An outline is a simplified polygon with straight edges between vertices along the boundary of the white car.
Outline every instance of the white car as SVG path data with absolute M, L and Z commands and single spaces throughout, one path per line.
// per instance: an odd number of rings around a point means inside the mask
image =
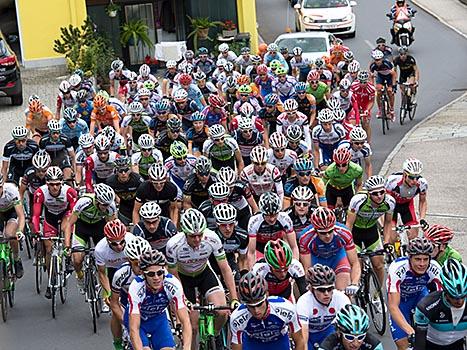
M 324 56 L 329 56 L 330 52 L 332 34 L 327 32 L 300 32 L 296 33 L 290 33 L 279 35 L 274 42 L 280 47 L 287 47 L 290 54 L 294 47 L 299 47 L 303 50 L 302 56 L 313 62 L 315 60 Z
M 354 38 L 356 32 L 356 18 L 352 8 L 358 4 L 353 0 L 300 0 L 294 5 L 295 13 L 295 19 L 296 31 L 326 31 L 338 35 L 347 35 Z

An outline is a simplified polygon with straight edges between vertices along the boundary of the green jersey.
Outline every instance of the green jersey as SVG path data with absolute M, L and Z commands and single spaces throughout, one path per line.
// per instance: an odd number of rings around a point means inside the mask
M 354 226 L 360 228 L 369 228 L 375 226 L 379 217 L 388 213 L 393 213 L 395 206 L 395 199 L 387 193 L 384 199 L 380 204 L 375 206 L 375 203 L 371 199 L 368 193 L 366 192 L 364 193 L 358 193 L 352 197 L 349 206 L 349 211 L 356 214 L 356 218 Z
M 133 154 L 131 158 L 132 165 L 137 165 L 139 170 L 139 174 L 146 179 L 148 178 L 148 171 L 151 165 L 157 163 L 163 163 L 163 158 L 162 154 L 158 149 L 154 148 L 148 156 L 143 156 L 143 153 L 141 151 Z
M 353 182 L 357 179 L 361 179 L 363 174 L 362 168 L 357 164 L 350 161 L 347 171 L 345 173 L 341 173 L 335 163 L 330 164 L 327 168 L 324 174 L 323 179 L 327 185 L 329 184 L 334 187 L 338 189 L 343 189 L 352 186 Z
M 100 211 L 95 200 L 95 194 L 86 194 L 80 198 L 76 203 L 73 209 L 73 213 L 78 214 L 78 219 L 85 222 L 89 224 L 94 224 L 100 221 L 113 216 L 117 210 L 114 202 L 109 206 L 105 212 Z
M 307 83 L 306 93 L 310 94 L 314 96 L 316 100 L 316 104 L 322 102 L 325 97 L 325 94 L 329 92 L 329 86 L 325 83 L 320 81 L 316 89 L 312 89 L 310 85 L 308 84 Z
M 459 261 L 462 262 L 462 257 L 459 252 L 458 252 L 453 248 L 449 245 L 447 245 L 443 254 L 437 257 L 437 261 L 441 266 L 449 259 L 454 259 Z

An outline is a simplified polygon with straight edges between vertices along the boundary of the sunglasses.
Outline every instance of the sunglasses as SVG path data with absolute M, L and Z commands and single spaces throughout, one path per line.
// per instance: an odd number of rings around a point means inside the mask
M 249 94 L 240 94 L 241 97 L 249 97 Z
M 67 124 L 75 124 L 78 122 L 75 120 L 71 121 L 67 121 Z
M 354 140 L 353 144 L 358 145 L 364 145 L 365 142 L 355 142 Z
M 385 190 L 381 190 L 381 191 L 370 192 L 370 195 L 375 196 L 380 196 L 385 194 Z
M 160 185 L 159 186 L 166 184 L 165 183 L 167 182 L 165 181 L 152 181 L 152 184 L 156 186 Z
M 126 241 L 124 240 L 120 240 L 122 241 L 108 241 L 109 245 L 116 247 L 117 246 L 121 246 L 125 245 Z
M 177 130 L 173 129 L 167 129 L 173 133 L 180 133 L 181 131 L 181 129 L 175 129 Z
M 139 113 L 132 113 L 131 116 L 138 117 L 139 117 L 143 114 Z
M 154 225 L 158 223 L 159 222 L 159 218 L 152 220 L 144 220 L 145 223 L 149 225 Z
M 146 277 L 150 277 L 152 278 L 158 276 L 156 277 L 161 277 L 165 275 L 165 270 L 163 269 L 156 271 L 143 271 L 143 272 Z
M 259 302 L 254 304 L 246 304 L 246 306 L 252 308 L 256 308 L 262 306 L 266 301 L 267 300 L 263 300 Z
M 285 148 L 274 148 L 273 150 L 277 152 L 284 152 L 285 150 Z
M 240 131 L 243 133 L 252 133 L 253 130 L 251 129 L 245 129 Z
M 153 150 L 150 148 L 143 148 L 142 147 L 141 152 L 150 152 Z
M 303 91 L 299 91 L 301 92 L 297 92 L 297 94 L 304 94 L 307 92 Z
M 266 105 L 266 108 L 274 108 L 275 106 L 274 105 L 270 106 L 272 105 Z
M 309 202 L 305 202 L 298 201 L 294 202 L 295 205 L 299 207 L 307 207 L 311 204 Z
M 332 230 L 323 231 L 319 231 L 317 230 L 318 235 L 327 236 L 327 235 L 331 235 L 334 231 L 334 229 L 330 229 Z
M 150 99 L 148 98 L 139 98 L 140 101 L 147 101 Z
M 130 171 L 130 168 L 121 168 L 116 171 L 119 173 L 126 173 Z
M 311 171 L 305 171 L 301 172 L 298 172 L 298 176 L 302 177 L 306 176 L 310 176 L 311 175 Z
M 343 336 L 347 341 L 351 342 L 355 340 L 356 338 L 359 341 L 363 341 L 366 337 L 366 333 L 360 334 L 361 335 L 356 335 L 344 333 L 343 332 Z
M 196 173 L 200 176 L 205 176 L 203 177 L 209 176 L 210 173 L 208 172 L 198 172 Z
M 325 293 L 330 293 L 336 288 L 333 286 L 329 286 L 331 287 L 314 287 L 314 291 L 315 290 L 319 292 L 324 294 Z
M 411 175 L 407 175 L 407 177 L 411 180 L 417 180 L 421 178 L 422 177 L 417 175 L 415 176 Z
M 348 163 L 338 164 L 336 162 L 336 166 L 339 168 L 344 168 L 348 166 Z
M 252 162 L 254 165 L 265 166 L 267 163 L 268 162 Z
M 320 82 L 318 81 L 310 81 L 310 84 L 317 84 Z
M 104 155 L 109 154 L 109 151 L 98 151 L 97 154 L 100 155 Z
M 177 160 L 180 160 L 181 161 L 186 159 L 187 157 L 188 156 L 184 156 L 180 157 L 175 157 L 177 158 L 173 157 Z
M 213 139 L 213 142 L 220 142 L 224 141 L 224 137 L 219 138 Z

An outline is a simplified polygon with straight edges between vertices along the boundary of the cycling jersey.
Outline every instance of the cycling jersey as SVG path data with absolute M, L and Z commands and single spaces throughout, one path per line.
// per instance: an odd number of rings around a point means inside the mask
M 248 226 L 248 233 L 250 238 L 256 238 L 256 250 L 262 253 L 264 252 L 264 248 L 267 242 L 273 240 L 282 239 L 287 240 L 287 236 L 295 234 L 292 221 L 288 215 L 284 212 L 279 212 L 275 223 L 271 225 L 264 220 L 264 215 L 261 213 L 255 215 L 250 218 Z
M 122 306 L 126 309 L 128 305 L 128 291 L 132 281 L 135 279 L 136 275 L 133 271 L 129 262 L 124 262 L 121 266 L 115 273 L 112 279 L 111 283 L 111 287 L 112 293 L 119 293 L 119 301 Z
M 316 110 L 316 102 L 314 96 L 310 94 L 305 94 L 303 98 L 300 98 L 298 94 L 295 98 L 298 104 L 298 112 L 303 113 L 307 118 L 311 116 L 312 112 Z
M 445 262 L 449 259 L 454 259 L 459 261 L 462 262 L 462 257 L 460 253 L 451 246 L 447 245 L 443 253 L 439 254 L 436 259 L 440 266 L 443 266 Z
M 272 88 L 273 92 L 277 94 L 282 102 L 284 102 L 288 99 L 294 98 L 296 93 L 295 90 L 295 86 L 296 82 L 295 78 L 288 76 L 287 75 L 285 81 L 281 81 L 281 79 L 276 77 L 273 81 L 272 84 Z
M 325 83 L 321 81 L 320 81 L 315 89 L 312 88 L 311 85 L 307 84 L 306 93 L 309 94 L 313 95 L 316 101 L 316 105 L 322 103 L 325 99 L 326 93 L 327 95 L 330 91 L 329 86 Z
M 39 132 L 40 134 L 44 134 L 48 132 L 48 127 L 47 125 L 50 120 L 55 119 L 53 114 L 48 108 L 44 106 L 41 112 L 37 113 L 28 112 L 26 116 L 26 128 L 34 132 Z
M 308 291 L 299 298 L 297 302 L 297 312 L 301 323 L 308 325 L 308 330 L 309 334 L 308 339 L 308 349 L 314 349 L 314 344 L 321 344 L 326 337 L 336 332 L 336 328 L 334 322 L 336 315 L 345 305 L 350 304 L 350 301 L 346 294 L 340 290 L 334 289 L 332 295 L 331 301 L 328 305 L 324 305 L 317 300 L 312 292 Z
M 197 175 L 198 174 L 191 174 L 187 179 L 183 188 L 183 196 L 191 196 L 191 204 L 194 208 L 198 208 L 200 204 L 209 198 L 208 192 L 207 190 L 211 184 L 215 183 L 216 181 L 215 175 L 212 172 L 209 176 L 205 185 L 201 183 Z
M 39 146 L 35 141 L 31 139 L 27 139 L 25 149 L 19 149 L 16 144 L 15 140 L 11 140 L 6 143 L 3 150 L 3 156 L 2 158 L 3 162 L 9 163 L 8 171 L 10 175 L 8 176 L 8 180 L 19 181 L 20 177 L 25 173 L 26 169 L 32 166 L 32 159 L 35 153 L 39 150 Z
M 92 192 L 93 180 L 94 179 L 96 183 L 103 183 L 113 174 L 115 169 L 114 164 L 115 160 L 120 156 L 116 152 L 110 151 L 107 160 L 105 161 L 100 160 L 98 154 L 94 153 L 87 157 L 85 163 L 85 180 L 86 188 L 88 192 Z
M 333 123 L 332 128 L 329 132 L 325 131 L 323 127 L 320 125 L 315 126 L 312 131 L 311 137 L 314 145 L 314 147 L 319 147 L 320 155 L 320 164 L 330 164 L 332 161 L 332 157 L 334 149 L 337 148 L 338 143 L 345 138 L 346 134 L 346 130 L 341 124 L 337 123 Z
M 311 222 L 310 218 L 313 211 L 313 207 L 316 207 L 315 203 L 312 202 L 312 206 L 309 207 L 308 213 L 302 216 L 298 215 L 295 211 L 293 207 L 291 207 L 287 210 L 285 211 L 289 216 L 292 221 L 294 229 L 295 233 L 296 231 L 296 235 L 297 243 L 300 237 L 300 234 L 304 228 L 310 226 Z
M 203 154 L 207 157 L 211 159 L 213 169 L 218 170 L 224 166 L 229 166 L 235 170 L 235 152 L 240 149 L 236 140 L 228 135 L 227 134 L 222 145 L 215 144 L 212 139 L 206 140 L 203 145 Z
M 89 100 L 85 100 L 84 105 L 81 102 L 77 104 L 74 108 L 80 116 L 86 123 L 89 128 L 90 122 L 90 117 L 92 112 L 94 108 L 93 106 L 93 102 Z
M 128 181 L 124 182 L 119 181 L 117 174 L 112 175 L 106 179 L 106 184 L 113 188 L 116 195 L 119 199 L 119 214 L 124 216 L 131 220 L 136 196 L 136 192 L 138 188 L 144 181 L 142 177 L 138 173 L 131 172 Z
M 362 168 L 358 165 L 350 161 L 348 165 L 348 168 L 345 173 L 341 173 L 334 162 L 328 166 L 324 173 L 323 178 L 327 186 L 329 185 L 337 189 L 343 189 L 353 185 L 353 182 L 357 179 L 361 179 L 363 174 Z
M 379 65 L 374 62 L 371 63 L 369 69 L 371 73 L 376 73 L 379 75 L 383 76 L 387 76 L 391 75 L 392 69 L 393 71 L 394 66 L 391 62 L 385 59 L 383 59 L 380 65 Z
M 208 199 L 201 203 L 198 209 L 203 215 L 206 219 L 207 223 L 207 227 L 212 230 L 213 230 L 217 227 L 215 218 L 213 213 L 214 205 L 211 199 Z
M 257 98 L 249 95 L 245 101 L 243 98 L 241 98 L 234 103 L 233 109 L 233 113 L 236 114 L 241 114 L 241 108 L 243 104 L 248 103 L 253 107 L 256 112 L 258 112 L 261 108 L 261 106 Z
M 413 76 L 415 76 L 415 71 L 416 61 L 414 57 L 410 55 L 407 55 L 405 59 L 403 61 L 400 56 L 395 57 L 394 62 L 394 67 L 399 67 L 400 73 L 399 78 L 399 82 L 402 83 L 407 81 L 408 77 Z
M 36 169 L 33 167 L 29 167 L 25 172 L 21 179 L 21 184 L 27 187 L 27 189 L 30 194 L 34 194 L 35 191 L 41 186 L 45 184 L 45 176 L 41 178 L 37 176 Z
M 254 169 L 254 165 L 250 164 L 244 168 L 241 174 L 240 173 L 240 178 L 243 182 L 247 183 L 251 191 L 255 197 L 259 198 L 261 194 L 272 191 L 274 190 L 279 196 L 282 201 L 283 197 L 283 187 L 281 179 L 281 175 L 278 168 L 271 164 L 266 164 L 266 168 L 262 174 L 257 174 Z
M 218 83 L 223 84 L 226 82 L 228 77 L 233 77 L 236 81 L 241 74 L 237 71 L 233 71 L 228 73 L 226 71 L 222 71 L 217 77 Z
M 230 325 L 232 337 L 232 344 L 242 344 L 243 350 L 261 350 L 272 349 L 285 350 L 290 348 L 290 344 L 288 335 L 289 331 L 293 333 L 299 332 L 301 328 L 294 305 L 286 299 L 279 297 L 268 297 L 268 311 L 264 319 L 257 319 L 252 316 L 247 307 L 243 304 L 233 311 L 230 317 Z
M 216 110 L 219 112 L 215 112 L 213 108 L 211 106 L 207 106 L 202 110 L 202 114 L 206 117 L 206 126 L 210 126 L 223 123 L 227 121 L 227 113 L 224 108 L 220 108 Z
M 73 108 L 77 101 L 76 97 L 77 93 L 76 91 L 71 90 L 68 95 L 68 97 L 65 97 L 63 93 L 60 91 L 58 95 L 57 94 L 56 107 L 57 111 L 59 111 L 59 115 L 62 108 L 63 106 L 63 109 L 68 108 Z
M 260 89 L 260 93 L 263 98 L 267 95 L 273 92 L 272 84 L 274 79 L 273 75 L 268 74 L 265 79 L 263 77 L 257 76 L 254 81 L 254 82 L 258 87 Z
M 201 92 L 206 102 L 210 94 L 217 94 L 218 90 L 217 89 L 213 83 L 209 81 L 205 81 L 204 84 L 204 86 L 199 86 L 202 84 L 199 81 L 197 85 Z
M 220 52 L 217 58 L 218 60 L 223 58 L 224 59 L 229 62 L 235 63 L 235 61 L 238 57 L 233 51 L 229 50 L 227 53 L 227 55 L 224 55 L 221 53 Z
M 287 129 L 292 125 L 297 125 L 301 127 L 306 142 L 311 149 L 311 144 L 310 131 L 308 122 L 308 116 L 298 111 L 297 111 L 295 116 L 294 116 L 291 121 L 291 117 L 287 115 L 287 111 L 282 113 L 277 117 L 277 132 L 281 133 L 286 135 Z
M 10 183 L 4 183 L 2 192 L 0 196 L 0 213 L 5 213 L 9 211 L 15 207 L 17 205 L 21 204 L 20 197 L 18 189 L 14 184 Z
M 294 144 L 294 147 L 289 141 L 287 147 L 287 148 L 296 152 L 297 156 L 300 157 L 306 158 L 312 155 L 310 146 L 303 140 L 300 140 L 298 144 Z
M 295 162 L 297 158 L 297 154 L 293 151 L 289 149 L 285 149 L 284 157 L 280 159 L 275 156 L 273 149 L 272 150 L 271 148 L 267 150 L 268 159 L 268 163 L 273 165 L 278 169 L 280 173 L 283 178 L 287 176 L 287 174 Z
M 345 350 L 344 346 L 342 345 L 342 341 L 337 333 L 333 333 L 328 336 L 319 346 L 318 350 Z M 367 333 L 365 338 L 361 344 L 360 350 L 382 350 L 384 349 L 382 344 L 375 336 L 370 333 Z
M 135 200 L 140 203 L 144 203 L 150 201 L 155 201 L 160 207 L 162 216 L 170 217 L 170 205 L 178 200 L 181 200 L 182 196 L 181 190 L 172 182 L 168 179 L 165 183 L 164 186 L 160 192 L 156 190 L 154 186 L 150 180 L 146 180 L 138 187 Z
M 386 184 L 386 188 L 387 192 L 393 196 L 396 201 L 396 204 L 403 204 L 407 203 L 412 202 L 415 196 L 421 193 L 425 194 L 428 188 L 428 183 L 426 179 L 422 177 L 418 179 L 417 184 L 412 187 L 408 187 L 408 186 L 403 179 L 403 174 L 401 173 L 391 174 L 387 179 Z
M 354 149 L 352 146 L 351 142 L 348 140 L 343 140 L 341 141 L 340 141 L 337 148 L 346 148 L 351 151 L 352 156 L 351 161 L 359 165 L 363 168 L 365 165 L 364 159 L 371 157 L 372 153 L 371 147 L 369 143 L 365 142 L 362 147 L 358 149 Z
M 367 193 L 357 193 L 352 199 L 349 206 L 349 211 L 356 214 L 356 219 L 354 225 L 355 227 L 364 228 L 368 228 L 376 225 L 379 218 L 387 213 L 392 213 L 395 207 L 395 201 L 393 197 L 387 194 L 386 194 L 384 199 L 382 203 L 375 206 L 375 204 Z
M 141 135 L 144 134 L 148 133 L 148 128 L 151 121 L 150 117 L 146 115 L 143 115 L 137 119 L 132 115 L 130 114 L 123 118 L 121 125 L 122 128 L 127 127 L 131 127 L 131 131 L 132 131 L 131 135 L 133 139 L 133 142 L 138 143 L 138 140 Z
M 281 66 L 285 68 L 287 67 L 287 63 L 284 57 L 281 53 L 277 52 L 274 53 L 270 52 L 266 52 L 263 58 L 263 62 L 268 66 L 273 60 L 277 60 L 280 62 Z
M 240 152 L 244 161 L 245 165 L 249 165 L 251 162 L 250 158 L 250 154 L 252 150 L 255 146 L 263 144 L 263 135 L 257 130 L 252 129 L 251 137 L 247 140 L 241 130 L 238 129 L 233 132 L 233 138 L 236 140 L 240 150 Z
M 211 74 L 215 69 L 215 64 L 213 60 L 209 58 L 200 58 L 196 60 L 195 61 L 195 67 L 197 67 L 207 75 L 205 76 L 210 76 Z
M 91 122 L 95 122 L 97 127 L 102 128 L 106 126 L 112 126 L 116 123 L 115 122 L 119 123 L 119 115 L 115 107 L 110 105 L 106 105 L 105 108 L 103 115 L 99 112 L 98 112 L 97 108 L 94 108 L 91 114 Z
M 186 137 L 184 133 L 179 133 L 175 139 L 171 138 L 168 134 L 168 132 L 166 128 L 165 130 L 161 131 L 157 137 L 155 141 L 155 148 L 157 148 L 162 154 L 164 159 L 166 159 L 170 157 L 171 156 L 170 152 L 170 148 L 171 144 L 175 141 L 179 141 L 185 144 L 185 145 L 189 145 Z
M 70 166 L 68 159 L 68 154 L 73 151 L 73 146 L 69 138 L 65 135 L 61 134 L 57 140 L 53 140 L 50 135 L 46 135 L 42 137 L 39 143 L 39 147 L 47 152 L 50 156 L 52 160 L 51 165 L 60 166 L 62 169 Z
M 77 119 L 77 122 L 75 123 L 73 128 L 64 120 L 66 119 L 61 119 L 60 122 L 61 129 L 61 133 L 67 137 L 70 141 L 72 145 L 75 150 L 79 147 L 78 141 L 80 136 L 83 134 L 89 133 L 89 129 L 87 124 L 86 123 L 83 119 Z
M 188 99 L 189 99 L 193 100 L 196 104 L 197 105 L 197 109 L 195 110 L 201 110 L 205 107 L 204 106 L 201 101 L 203 99 L 203 95 L 200 90 L 196 85 L 192 84 L 191 84 L 186 90 L 188 94 Z M 172 90 L 172 95 L 174 95 L 176 91 L 182 89 L 182 87 L 174 87 L 173 92 Z
M 103 238 L 96 244 L 94 254 L 97 267 L 98 266 L 103 266 L 107 268 L 116 269 L 123 265 L 128 259 L 125 254 L 123 249 L 121 252 L 117 252 L 111 248 L 107 238 Z M 127 244 L 136 237 L 131 233 L 127 232 L 124 237 L 124 241 Z M 112 278 L 109 279 L 112 280 Z
M 177 234 L 177 230 L 174 224 L 170 219 L 166 217 L 160 216 L 160 221 L 157 227 L 153 233 L 149 231 L 144 224 L 144 220 L 141 220 L 138 224 L 134 226 L 133 233 L 135 236 L 139 236 L 144 238 L 151 244 L 152 248 L 156 249 L 160 251 L 166 256 L 166 246 L 169 239 Z
M 351 84 L 351 90 L 358 106 L 360 111 L 367 110 L 370 103 L 374 101 L 376 93 L 376 90 L 373 84 L 369 82 L 363 84 L 356 80 Z
M 208 229 L 204 229 L 203 236 L 200 245 L 195 249 L 190 246 L 187 242 L 185 233 L 180 232 L 168 240 L 166 247 L 166 255 L 169 267 L 176 268 L 181 273 L 188 276 L 197 276 L 205 270 L 208 264 L 209 257 L 212 253 L 218 261 L 226 259 L 226 257 L 222 242 L 216 233 Z
M 170 176 L 177 186 L 182 190 L 187 179 L 194 171 L 195 164 L 197 160 L 196 156 L 191 155 L 187 155 L 184 165 L 180 165 L 176 163 L 175 157 L 170 157 L 165 160 L 164 164 L 167 169 Z
M 271 134 L 276 131 L 276 128 L 277 118 L 282 112 L 277 108 L 275 108 L 271 111 L 265 108 L 262 108 L 258 113 L 259 118 L 263 121 L 264 128 L 268 130 L 270 135 Z
M 291 67 L 299 70 L 299 81 L 305 81 L 307 76 L 311 69 L 312 62 L 307 58 L 300 56 L 299 55 L 300 59 L 297 59 L 297 55 L 290 60 Z
M 135 153 L 131 156 L 131 160 L 132 166 L 138 166 L 138 172 L 144 179 L 148 179 L 149 177 L 148 171 L 151 166 L 156 163 L 163 163 L 163 156 L 161 152 L 157 148 L 153 148 L 149 156 L 143 156 L 143 153 L 140 151 Z
M 204 142 L 209 138 L 209 131 L 208 126 L 204 125 L 200 131 L 196 131 L 194 127 L 189 128 L 186 133 L 187 140 L 192 142 L 192 151 L 195 152 L 199 152 L 202 150 Z
M 184 103 L 182 108 L 181 103 L 173 103 L 171 107 L 172 111 L 173 114 L 177 115 L 182 118 L 183 131 L 184 130 L 185 131 L 192 126 L 191 115 L 195 112 L 199 110 L 201 111 L 204 107 L 204 106 L 199 107 L 195 101 L 191 99 L 188 99 L 186 103 Z
M 80 197 L 76 203 L 73 208 L 73 214 L 77 215 L 78 219 L 88 224 L 95 224 L 107 218 L 111 218 L 117 211 L 116 207 L 115 202 L 112 202 L 110 206 L 108 206 L 104 212 L 100 211 L 95 200 L 95 194 L 87 194 L 84 196 Z

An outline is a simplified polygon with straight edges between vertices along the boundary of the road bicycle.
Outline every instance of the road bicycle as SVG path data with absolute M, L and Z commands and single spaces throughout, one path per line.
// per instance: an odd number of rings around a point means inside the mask
M 227 310 L 231 310 L 230 306 L 216 306 L 213 304 L 209 304 L 205 305 L 192 305 L 190 309 L 200 312 L 198 327 L 199 327 L 199 350 L 223 350 L 228 348 L 229 341 L 228 337 L 229 333 L 225 326 L 221 331 L 221 335 L 223 343 L 223 349 L 218 349 L 216 344 L 215 327 L 215 323 L 216 311 Z
M 387 85 L 385 84 L 384 83 L 381 92 L 381 114 L 382 130 L 384 136 L 388 130 L 389 132 L 389 125 L 391 120 L 390 109 L 389 96 L 387 90 Z
M 404 82 L 402 83 L 401 94 L 401 104 L 399 116 L 400 116 L 400 124 L 403 125 L 405 120 L 407 116 L 410 120 L 413 120 L 416 112 L 417 104 L 413 102 L 414 97 L 412 87 L 416 84 Z
M 15 237 L 5 237 L 4 232 L 0 232 L 0 305 L 2 317 L 3 321 L 6 322 L 8 314 L 8 307 L 12 308 L 14 306 L 15 296 L 15 285 L 16 279 L 13 256 L 9 241 L 18 239 Z
M 418 228 L 422 226 L 420 224 L 414 225 L 403 225 L 403 224 L 392 228 L 392 230 L 396 232 L 397 236 L 397 240 L 394 244 L 394 248 L 393 259 L 394 260 L 398 257 L 407 256 L 408 254 L 407 253 L 409 241 L 408 236 L 408 231 L 413 228 Z

